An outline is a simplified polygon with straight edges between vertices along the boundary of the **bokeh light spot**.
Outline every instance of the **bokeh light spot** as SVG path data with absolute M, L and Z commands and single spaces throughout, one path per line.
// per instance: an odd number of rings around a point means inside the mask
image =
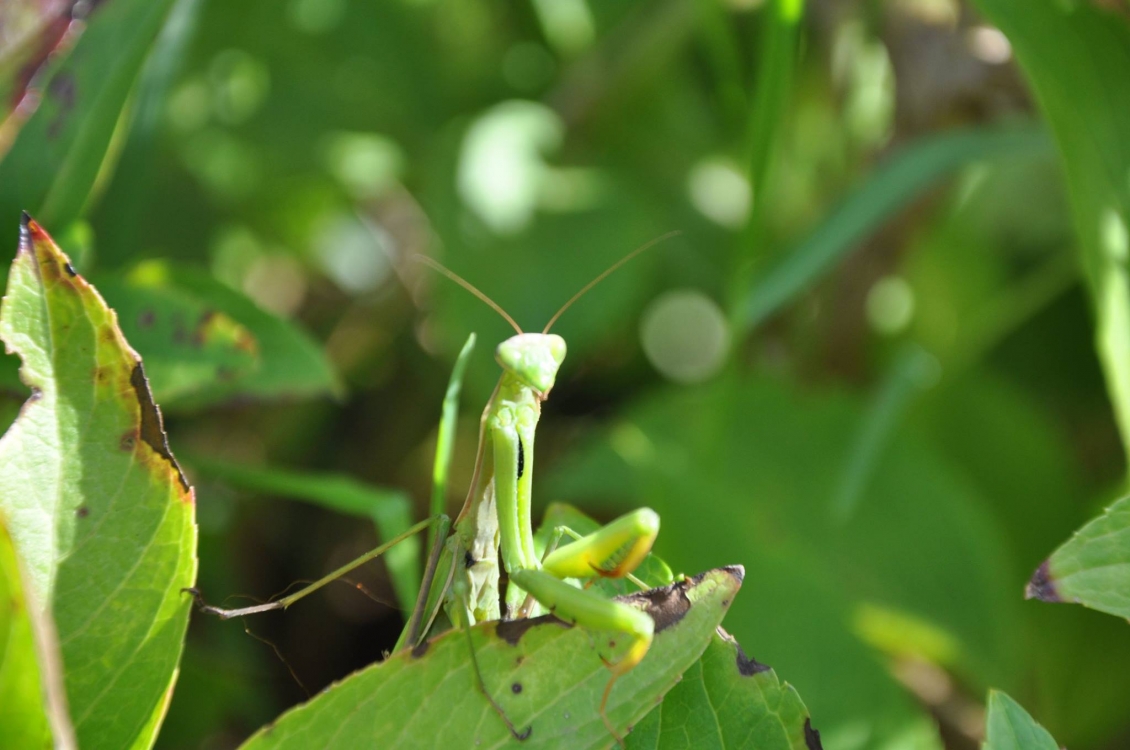
M 867 317 L 874 329 L 885 334 L 895 334 L 905 329 L 912 321 L 915 305 L 914 293 L 910 285 L 904 278 L 897 276 L 887 276 L 876 282 L 869 291 L 866 302 Z
M 641 340 L 645 354 L 656 369 L 666 377 L 680 383 L 702 382 L 717 373 L 723 365 L 729 346 L 730 332 L 726 318 L 716 303 L 699 290 L 670 290 L 654 300 L 644 314 L 641 326 Z
M 752 202 L 752 190 L 749 182 L 733 163 L 723 159 L 712 158 L 701 161 L 693 167 L 688 176 L 687 190 L 692 203 L 698 211 L 717 224 L 733 229 L 743 227 L 748 217 Z

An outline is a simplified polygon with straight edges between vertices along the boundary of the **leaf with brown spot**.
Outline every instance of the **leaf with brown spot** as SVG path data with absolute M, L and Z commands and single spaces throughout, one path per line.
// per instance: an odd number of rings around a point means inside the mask
M 1079 530 L 1035 571 L 1026 589 L 1026 598 L 1034 598 L 1046 602 L 1072 602 L 1125 618 L 1130 618 L 1130 497 L 1118 501 L 1098 517 Z
M 0 507 L 22 556 L 35 598 L 56 623 L 63 660 L 66 697 L 80 746 L 124 748 L 149 745 L 157 732 L 182 648 L 190 604 L 179 591 L 193 583 L 196 569 L 193 497 L 166 442 L 159 411 L 148 390 L 139 359 L 119 331 L 114 313 L 85 279 L 66 273 L 67 259 L 35 221 L 24 218 L 19 248 L 0 311 L 0 338 L 22 359 L 21 377 L 38 397 L 27 400 L 16 422 L 0 440 Z
M 681 680 L 627 738 L 628 750 L 724 749 L 749 748 L 759 750 L 819 750 L 819 735 L 811 727 L 807 709 L 794 688 L 778 679 L 773 670 L 748 658 L 732 637 L 719 629 L 701 658 L 686 672 Z
M 145 360 L 145 368 L 156 399 L 167 407 L 193 400 L 216 389 L 220 381 L 255 373 L 260 367 L 259 347 L 256 337 L 243 325 L 189 293 L 163 284 L 150 285 L 119 278 L 99 279 L 99 290 L 117 314 L 122 330 Z

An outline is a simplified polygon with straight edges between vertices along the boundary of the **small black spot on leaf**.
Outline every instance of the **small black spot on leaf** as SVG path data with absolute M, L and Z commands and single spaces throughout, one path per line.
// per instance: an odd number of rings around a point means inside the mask
M 79 518 L 86 518 L 89 514 L 89 507 L 85 506 L 79 506 L 76 510 L 76 516 Z
M 514 682 L 511 687 L 512 693 L 516 694 L 520 694 L 522 692 L 523 688 L 522 684 L 518 682 Z
M 1056 589 L 1055 582 L 1050 573 L 1048 561 L 1046 559 L 1037 569 L 1025 589 L 1025 599 L 1035 599 L 1049 603 L 1056 603 L 1064 601 Z
M 804 729 L 805 739 L 806 745 L 809 750 L 823 750 L 819 732 L 812 727 L 810 718 L 806 718 Z
M 518 436 L 517 477 L 519 479 L 523 478 L 525 463 L 524 448 L 524 444 L 520 436 Z

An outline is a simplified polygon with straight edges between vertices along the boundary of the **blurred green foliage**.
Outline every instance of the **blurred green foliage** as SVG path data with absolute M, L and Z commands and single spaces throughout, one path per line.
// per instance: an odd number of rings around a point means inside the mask
M 510 330 L 487 306 L 409 259 L 427 252 L 480 288 L 533 331 L 579 288 L 632 249 L 672 229 L 683 230 L 587 294 L 554 326 L 571 348 L 539 430 L 537 502 L 568 498 L 599 519 L 647 503 L 664 518 L 657 550 L 678 572 L 742 563 L 748 576 L 726 624 L 746 650 L 798 688 L 828 749 L 973 747 L 984 730 L 982 699 L 990 685 L 1009 691 L 1059 742 L 1076 749 L 1124 747 L 1129 737 L 1130 647 L 1123 622 L 1088 610 L 1022 601 L 1025 582 L 1043 559 L 1124 489 L 1128 302 L 1125 278 L 1130 181 L 1127 14 L 1114 2 L 1032 3 L 1028 0 L 642 0 L 637 2 L 428 0 L 194 0 L 93 3 L 72 55 L 43 58 L 42 39 L 69 39 L 47 4 L 17 0 L 0 9 L 0 90 L 9 106 L 0 134 L 0 216 L 13 246 L 20 208 L 36 214 L 117 308 L 130 340 L 147 360 L 174 446 L 196 457 L 202 590 L 267 595 L 332 568 L 375 544 L 381 509 L 410 496 L 417 519 L 427 514 L 435 431 L 450 365 L 470 331 L 483 345 L 470 363 L 447 503 L 456 508 L 471 473 L 478 413 L 498 374 L 487 351 Z M 349 584 L 248 626 L 287 660 L 230 624 L 194 620 L 160 748 L 230 748 L 304 695 L 288 669 L 312 692 L 379 657 L 401 630 L 401 608 L 381 565 Z M 23 397 L 11 356 L 0 360 L 0 418 L 11 421 Z M 25 85 L 45 98 L 29 118 L 16 106 Z M 283 502 L 296 495 L 325 508 Z

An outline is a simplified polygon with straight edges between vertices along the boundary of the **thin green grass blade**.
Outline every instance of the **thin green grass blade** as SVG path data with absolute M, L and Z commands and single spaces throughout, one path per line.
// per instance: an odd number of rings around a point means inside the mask
M 438 431 L 436 452 L 433 470 L 433 487 L 430 505 L 430 516 L 437 516 L 443 513 L 446 507 L 446 498 L 447 478 L 454 447 L 454 440 L 457 423 L 459 398 L 465 370 L 476 341 L 475 333 L 471 333 L 462 348 L 452 371 L 443 402 L 441 419 Z
M 1042 129 L 1027 127 L 971 129 L 920 139 L 889 158 L 857 189 L 848 195 L 812 233 L 753 284 L 740 300 L 735 313 L 737 324 L 745 330 L 754 328 L 792 299 L 828 273 L 865 238 L 920 195 L 959 168 L 982 159 L 1046 153 L 1051 144 Z

